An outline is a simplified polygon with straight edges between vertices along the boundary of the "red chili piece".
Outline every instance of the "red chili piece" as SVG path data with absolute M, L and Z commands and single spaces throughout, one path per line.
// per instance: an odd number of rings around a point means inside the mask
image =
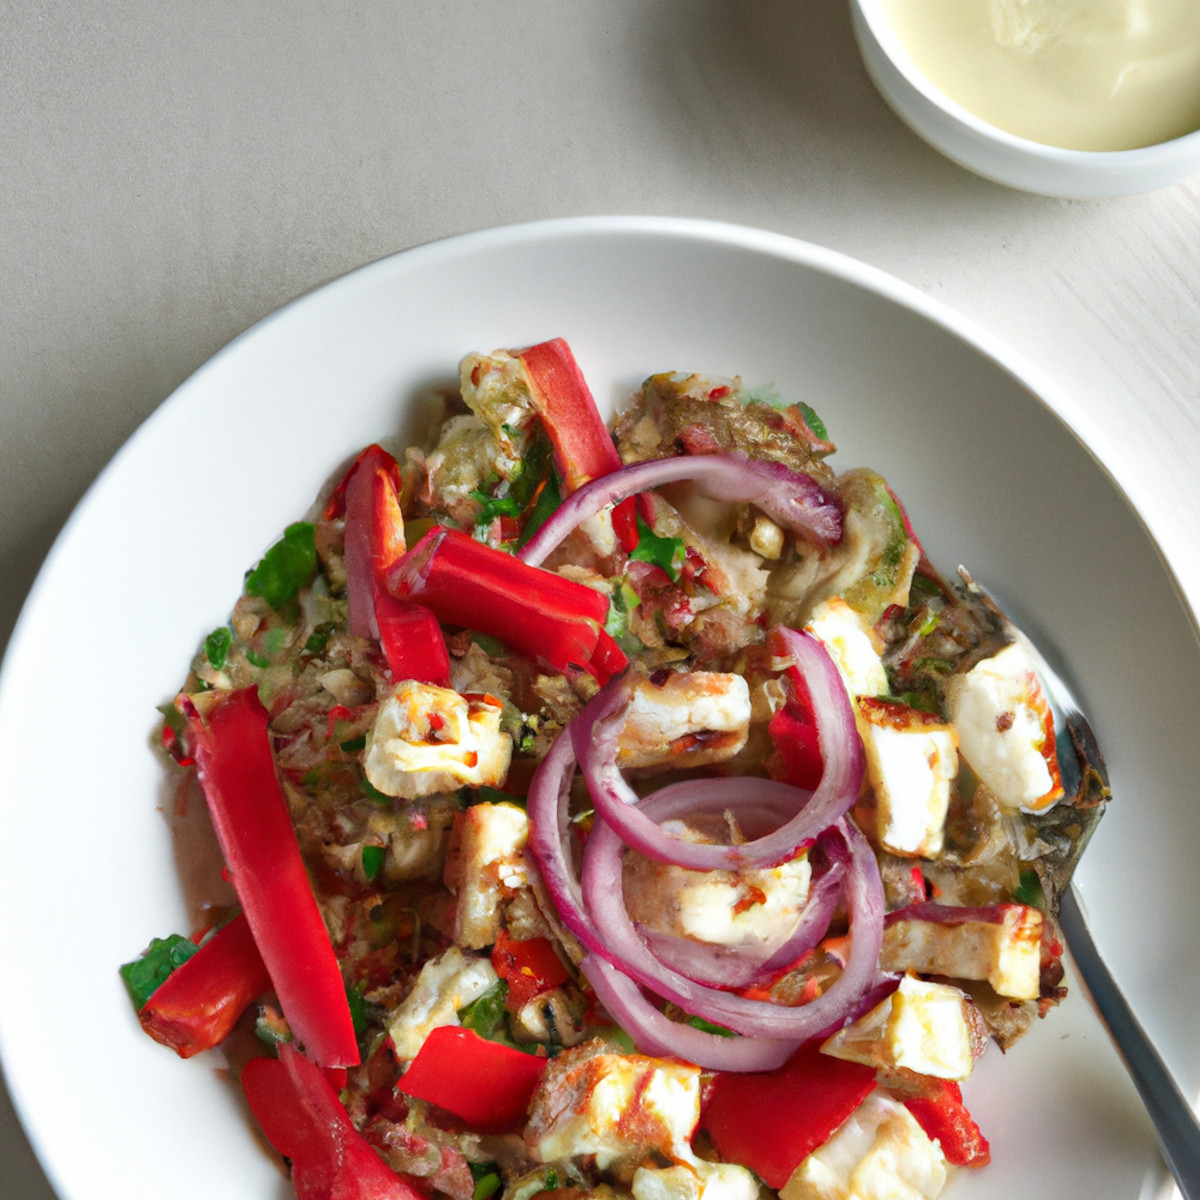
M 378 639 L 393 680 L 413 679 L 442 686 L 449 686 L 449 657 L 439 623 L 427 608 L 395 598 L 384 586 L 385 573 L 406 551 L 403 518 L 398 499 L 401 484 L 399 467 L 393 456 L 375 444 L 364 449 L 339 487 L 345 519 L 344 547 L 349 630 L 353 635 Z M 327 512 L 338 507 L 332 497 Z
M 980 1167 L 991 1161 L 989 1144 L 964 1104 L 959 1085 L 953 1081 L 930 1079 L 926 1090 L 922 1095 L 903 1099 L 905 1104 L 929 1137 L 938 1141 L 948 1162 L 963 1167 Z
M 243 912 L 216 933 L 166 978 L 139 1012 L 139 1021 L 153 1039 L 175 1050 L 180 1057 L 187 1058 L 222 1043 L 245 1008 L 272 985 Z
M 707 1129 L 722 1159 L 748 1166 L 775 1190 L 784 1186 L 805 1157 L 824 1144 L 875 1087 L 876 1073 L 871 1067 L 821 1054 L 817 1040 L 801 1046 L 787 1063 L 776 1072 L 743 1074 L 717 1073 L 701 1115 L 700 1125 Z
M 280 1045 L 279 1059 L 259 1058 L 245 1064 L 240 1079 L 252 1113 L 275 1150 L 291 1162 L 291 1176 L 299 1200 L 424 1200 L 424 1195 L 405 1178 L 393 1172 L 355 1128 L 329 1080 L 318 1066 L 289 1044 Z
M 360 1060 L 346 993 L 331 941 L 316 903 L 276 772 L 270 745 L 267 714 L 253 686 L 222 695 L 204 718 L 186 696 L 180 703 L 190 727 L 199 777 L 235 889 L 285 1015 L 298 1040 L 321 1066 L 348 1066 Z
M 428 533 L 392 567 L 387 576 L 388 589 L 399 598 L 418 600 L 442 621 L 495 636 L 522 653 L 563 673 L 573 668 L 587 670 L 603 683 L 628 663 L 626 657 L 602 628 L 610 605 L 606 595 L 542 568 L 529 566 L 512 555 L 479 542 L 460 531 L 438 526 Z
M 498 975 L 509 986 L 505 1005 L 512 1011 L 517 1012 L 537 996 L 567 982 L 570 976 L 549 939 L 542 937 L 520 940 L 514 939 L 503 929 L 494 944 L 491 956 L 492 964 Z
M 456 1025 L 436 1027 L 431 1031 L 411 1065 L 396 1085 L 399 1091 L 448 1111 L 480 1133 L 509 1133 L 519 1131 L 525 1120 L 529 1104 L 547 1060 L 486 1039 L 473 1031 Z
M 556 464 L 567 495 L 593 479 L 603 476 L 621 467 L 622 462 L 590 389 L 567 342 L 559 337 L 517 352 L 529 380 L 532 400 L 554 449 Z M 614 531 L 627 553 L 635 548 L 638 541 L 634 498 L 630 497 L 615 506 L 612 513 Z

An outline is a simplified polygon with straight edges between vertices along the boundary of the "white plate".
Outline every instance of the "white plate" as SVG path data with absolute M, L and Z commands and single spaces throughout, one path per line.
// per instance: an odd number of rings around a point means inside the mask
M 52 1182 L 65 1200 L 286 1196 L 281 1177 L 256 1143 L 213 1055 L 185 1063 L 141 1034 L 115 969 L 154 937 L 186 924 L 160 803 L 161 769 L 150 747 L 157 704 L 169 698 L 202 635 L 224 621 L 247 568 L 347 455 L 396 426 L 409 398 L 431 382 L 452 378 L 462 353 L 566 336 L 602 402 L 626 396 L 650 372 L 680 368 L 734 375 L 814 404 L 839 444 L 838 463 L 880 468 L 901 494 L 931 555 L 950 569 L 962 562 L 1002 594 L 1064 655 L 1110 760 L 1116 798 L 1086 858 L 1081 878 L 1102 945 L 1190 1095 L 1200 1078 L 1193 1012 L 1200 976 L 1189 927 L 1200 914 L 1200 873 L 1192 870 L 1191 847 L 1200 845 L 1200 738 L 1186 734 L 1200 662 L 1193 625 L 1151 539 L 1115 484 L 1067 425 L 1084 428 L 1081 413 L 978 331 L 895 280 L 831 252 L 768 233 L 706 223 L 652 219 L 580 219 L 501 229 L 423 246 L 364 268 L 290 305 L 231 344 L 165 402 L 112 461 L 73 516 L 44 567 L 11 642 L 0 683 L 0 759 L 4 770 L 0 1048 L 13 1097 Z M 993 1166 L 957 1179 L 947 1194 L 972 1200 L 1039 1195 L 1124 1199 L 1156 1194 L 1162 1182 L 1148 1128 L 1115 1056 L 1077 992 L 1007 1056 L 990 1051 L 966 1093 L 993 1147 Z

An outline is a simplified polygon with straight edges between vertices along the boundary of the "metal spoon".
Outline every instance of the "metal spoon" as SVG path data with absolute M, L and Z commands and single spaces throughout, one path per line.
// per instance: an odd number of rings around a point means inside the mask
M 1119 1053 L 1153 1123 L 1163 1157 L 1184 1200 L 1200 1200 L 1200 1122 L 1191 1103 L 1185 1098 L 1104 962 L 1086 920 L 1083 905 L 1077 890 L 1071 885 L 1059 896 L 1059 921 L 1076 972 Z M 1006 619 L 1006 623 L 1028 652 L 1039 673 L 1055 710 L 1056 722 L 1065 731 L 1073 727 L 1093 744 L 1095 739 L 1086 718 L 1058 672 L 1047 661 L 1045 656 L 1027 635 Z M 1074 739 L 1063 736 L 1059 745 L 1070 745 Z

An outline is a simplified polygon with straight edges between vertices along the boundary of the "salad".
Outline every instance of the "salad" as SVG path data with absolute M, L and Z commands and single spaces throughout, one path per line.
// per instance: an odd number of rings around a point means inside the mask
M 965 571 L 948 578 L 929 561 L 900 501 L 875 470 L 831 466 L 835 446 L 815 410 L 724 378 L 654 374 L 607 425 L 566 341 L 464 357 L 457 391 L 428 398 L 428 435 L 415 446 L 368 445 L 250 570 L 228 621 L 207 636 L 162 723 L 162 744 L 178 777 L 177 829 L 198 848 L 186 879 L 198 926 L 160 938 L 120 969 L 143 1029 L 182 1057 L 217 1051 L 303 1200 L 397 1197 L 718 1200 L 937 1197 L 955 1172 L 986 1165 L 991 1149 L 967 1107 L 973 1065 L 992 1043 L 1007 1049 L 1064 997 L 1056 902 L 1108 797 L 1100 758 L 1077 730 L 1056 730 L 1052 708 L 1018 635 Z

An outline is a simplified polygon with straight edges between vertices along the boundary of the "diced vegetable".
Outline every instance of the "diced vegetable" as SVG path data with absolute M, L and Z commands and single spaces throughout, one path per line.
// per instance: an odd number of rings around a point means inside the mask
M 152 940 L 146 952 L 139 958 L 121 966 L 120 973 L 135 1007 L 140 1010 L 159 987 L 165 982 L 169 975 L 197 952 L 198 948 L 193 941 L 178 934 L 172 934 L 165 938 Z
M 511 555 L 476 541 L 460 531 L 440 526 L 430 531 L 388 571 L 388 586 L 393 595 L 424 604 L 443 621 L 501 638 L 517 650 L 564 673 L 572 668 L 590 670 L 603 683 L 626 663 L 625 656 L 603 629 L 610 601 L 601 592 L 543 569 L 527 565 Z
M 903 1098 L 905 1104 L 929 1137 L 939 1142 L 947 1161 L 957 1166 L 976 1167 L 986 1165 L 990 1160 L 990 1147 L 962 1099 L 961 1089 L 955 1081 L 927 1078 L 922 1078 L 923 1090 L 921 1095 Z
M 507 1006 L 516 1013 L 537 996 L 567 982 L 570 976 L 549 939 L 542 937 L 520 940 L 512 938 L 506 931 L 502 930 L 493 948 L 491 958 L 497 975 L 508 984 Z
M 275 1150 L 290 1161 L 293 1184 L 299 1200 L 424 1200 L 424 1195 L 405 1178 L 394 1173 L 356 1130 L 325 1073 L 290 1044 L 279 1045 L 279 1059 L 257 1058 L 245 1065 L 240 1080 L 253 1115 Z
M 311 887 L 272 758 L 267 714 L 252 687 L 223 694 L 203 717 L 187 696 L 179 699 L 188 720 L 199 777 L 233 883 L 289 1024 L 308 1053 L 323 1066 L 346 1066 L 359 1062 L 359 1051 L 338 964 Z
M 406 1073 L 399 1080 L 396 1087 L 406 1094 L 441 1107 L 466 1122 L 470 1128 L 486 1133 L 516 1132 L 523 1124 L 529 1103 L 547 1061 L 494 1041 L 486 1040 L 473 1031 L 457 1025 L 446 1025 L 433 1028 Z
M 785 1065 L 775 1072 L 756 1074 L 717 1073 L 701 1113 L 701 1125 L 707 1129 L 721 1157 L 728 1161 L 742 1163 L 754 1171 L 772 1188 L 781 1188 L 804 1159 L 827 1140 L 874 1088 L 876 1077 L 873 1068 L 823 1055 L 816 1040 L 802 1045 Z
M 142 1006 L 138 1016 L 146 1033 L 185 1058 L 218 1045 L 228 1036 L 239 1016 L 252 1001 L 270 987 L 270 980 L 244 914 L 238 914 L 175 969 Z

